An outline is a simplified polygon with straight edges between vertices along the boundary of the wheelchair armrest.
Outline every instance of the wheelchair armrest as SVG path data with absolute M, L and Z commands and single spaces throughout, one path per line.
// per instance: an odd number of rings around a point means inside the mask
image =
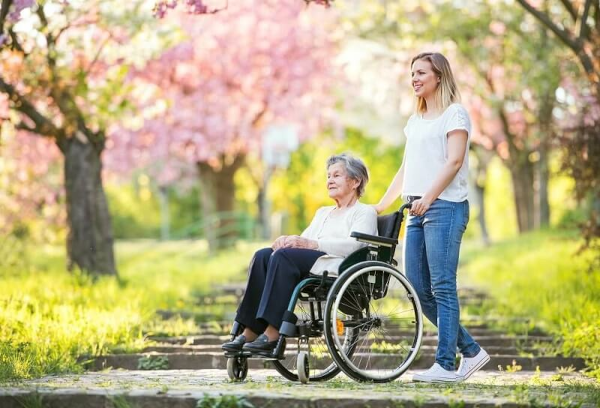
M 384 237 L 371 235 L 358 232 L 352 232 L 350 237 L 356 238 L 358 241 L 379 246 L 392 247 L 398 244 L 397 238 L 395 239 Z

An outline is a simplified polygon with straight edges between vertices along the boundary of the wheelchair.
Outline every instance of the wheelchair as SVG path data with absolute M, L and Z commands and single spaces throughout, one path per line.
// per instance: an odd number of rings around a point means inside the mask
M 405 210 L 410 208 L 410 204 L 403 204 L 399 210 L 391 214 L 377 217 L 379 236 L 353 232 L 350 236 L 367 245 L 349 255 L 338 268 L 338 277 L 330 277 L 326 271 L 321 275 L 310 275 L 296 286 L 279 330 L 280 336 L 276 347 L 272 353 L 261 355 L 244 352 L 226 352 L 228 377 L 233 381 L 244 381 L 248 372 L 248 359 L 260 358 L 271 362 L 276 370 L 286 379 L 303 383 L 325 381 L 334 377 L 342 371 L 349 377 L 357 381 L 379 383 L 393 381 L 404 373 L 416 357 L 421 345 L 423 330 L 423 318 L 418 296 L 406 277 L 397 268 L 397 263 L 393 258 Z M 235 321 L 230 334 L 232 340 L 243 331 L 243 326 Z

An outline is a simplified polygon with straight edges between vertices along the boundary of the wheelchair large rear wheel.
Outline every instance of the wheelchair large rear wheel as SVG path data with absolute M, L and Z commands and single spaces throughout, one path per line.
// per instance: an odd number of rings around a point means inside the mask
M 308 353 L 308 364 L 309 368 L 308 379 L 312 382 L 326 381 L 336 376 L 340 371 L 330 354 L 323 335 L 323 321 L 322 316 L 315 316 L 316 310 L 322 310 L 325 305 L 325 301 L 301 301 L 299 300 L 294 311 L 298 319 L 297 325 L 314 326 L 313 336 L 303 339 L 299 337 L 292 337 L 286 338 L 285 358 L 282 360 L 272 360 L 273 367 L 283 376 L 290 381 L 300 381 L 297 370 L 298 364 L 298 355 L 302 352 Z M 352 354 L 356 342 L 356 331 L 349 330 L 338 339 L 346 354 Z
M 346 269 L 335 282 L 329 292 L 325 309 L 324 328 L 326 342 L 333 359 L 341 370 L 350 377 L 359 381 L 386 382 L 394 380 L 406 371 L 416 356 L 421 345 L 423 326 L 420 303 L 414 289 L 404 275 L 389 264 L 376 261 L 365 261 Z M 338 352 L 344 347 L 348 347 L 347 338 L 339 335 L 349 329 L 355 332 L 354 343 L 350 345 L 354 352 L 350 354 Z

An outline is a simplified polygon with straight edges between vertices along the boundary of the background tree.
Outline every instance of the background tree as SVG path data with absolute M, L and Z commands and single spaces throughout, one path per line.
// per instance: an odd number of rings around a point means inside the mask
M 116 7 L 114 2 L 99 1 L 21 0 L 2 0 L 0 11 L 0 91 L 8 97 L 8 107 L 12 113 L 8 119 L 19 132 L 46 138 L 54 143 L 64 159 L 64 183 L 68 231 L 67 244 L 68 266 L 96 274 L 116 274 L 110 213 L 103 188 L 101 156 L 106 144 L 106 128 L 127 106 L 126 94 L 128 89 L 122 83 L 133 54 L 126 44 L 134 41 L 147 17 L 139 17 L 141 2 L 134 2 Z
M 184 160 L 196 167 L 201 186 L 204 220 L 210 219 L 217 212 L 231 212 L 234 208 L 234 175 L 244 165 L 249 154 L 260 157 L 264 130 L 271 124 L 292 124 L 297 127 L 300 140 L 310 138 L 331 113 L 333 100 L 329 93 L 333 72 L 331 58 L 334 53 L 334 42 L 326 28 L 329 17 L 323 10 L 303 11 L 302 3 L 268 0 L 258 7 L 250 0 L 235 3 L 199 24 L 196 17 L 174 12 L 168 16 L 177 20 L 188 39 L 170 49 L 135 73 L 133 82 L 144 85 L 146 96 L 140 102 L 147 115 L 142 126 L 115 134 L 115 149 L 123 152 L 132 147 L 150 162 L 161 161 L 172 164 Z M 264 170 L 256 159 L 252 173 L 260 187 Z M 208 229 L 217 228 L 223 224 L 217 223 Z
M 444 0 L 408 5 L 391 2 L 363 2 L 359 10 L 346 10 L 353 27 L 360 36 L 379 40 L 401 53 L 405 53 L 410 38 L 412 49 L 442 49 L 454 62 L 454 71 L 461 86 L 461 91 L 474 119 L 473 149 L 477 167 L 476 190 L 480 209 L 484 208 L 482 187 L 485 183 L 485 167 L 490 155 L 478 151 L 489 149 L 496 152 L 511 173 L 518 227 L 521 232 L 548 224 L 550 218 L 547 188 L 549 175 L 548 152 L 554 131 L 552 114 L 555 100 L 554 94 L 560 83 L 561 75 L 559 62 L 562 55 L 555 42 L 547 37 L 546 30 L 520 10 L 509 5 L 487 2 L 474 3 L 468 11 L 452 2 Z M 482 232 L 486 230 L 483 218 L 479 217 Z M 440 46 L 439 38 L 449 39 L 444 46 Z
M 446 3 L 439 10 L 440 15 L 450 15 L 454 17 L 432 21 L 433 31 L 449 37 L 456 43 L 462 61 L 478 76 L 482 86 L 471 86 L 484 102 L 490 106 L 493 116 L 479 127 L 481 134 L 490 140 L 511 173 L 518 227 L 521 232 L 549 224 L 550 215 L 548 193 L 550 146 L 555 137 L 553 111 L 555 104 L 555 93 L 561 81 L 560 62 L 562 54 L 556 42 L 549 38 L 544 28 L 518 10 L 506 5 L 493 5 L 483 1 L 466 13 Z M 500 125 L 501 139 L 494 137 L 497 127 L 492 123 L 495 119 Z
M 591 204 L 587 221 L 582 224 L 586 245 L 600 251 L 600 184 L 598 176 L 600 172 L 600 9 L 600 3 L 596 0 L 561 0 L 562 7 L 549 7 L 545 1 L 541 7 L 536 7 L 527 0 L 518 0 L 519 4 L 555 35 L 575 56 L 585 76 L 582 92 L 578 84 L 573 95 L 580 97 L 576 116 L 564 130 L 560 139 L 565 149 L 563 167 L 576 181 L 576 194 L 580 200 L 588 196 Z M 571 81 L 573 85 L 581 81 Z M 600 264 L 600 255 L 597 260 Z

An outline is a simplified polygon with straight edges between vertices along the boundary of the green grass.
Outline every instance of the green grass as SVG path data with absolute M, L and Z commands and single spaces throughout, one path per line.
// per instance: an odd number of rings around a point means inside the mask
M 164 322 L 156 316 L 156 310 L 163 309 L 174 311 L 185 310 L 201 315 L 204 311 L 197 299 L 210 292 L 212 284 L 245 279 L 246 267 L 253 253 L 261 244 L 241 244 L 210 258 L 202 241 L 160 243 L 148 241 L 143 242 L 120 242 L 115 246 L 121 279 L 101 278 L 94 282 L 85 275 L 65 273 L 64 248 L 52 246 L 27 247 L 23 252 L 21 261 L 0 267 L 0 381 L 35 377 L 51 373 L 79 372 L 82 366 L 77 357 L 89 358 L 115 351 L 124 352 L 140 350 L 146 345 L 145 335 L 155 333 L 174 335 L 197 331 L 194 318 L 183 319 L 177 316 Z
M 464 245 L 458 279 L 461 284 L 479 286 L 489 293 L 491 297 L 478 312 L 483 316 L 501 318 L 494 323 L 514 332 L 526 333 L 536 328 L 556 335 L 562 340 L 558 346 L 560 352 L 585 358 L 593 376 L 600 378 L 600 271 L 590 269 L 591 253 L 576 255 L 581 242 L 575 232 L 569 231 L 545 230 L 528 234 L 512 239 L 499 242 L 488 248 L 472 243 Z M 514 320 L 502 322 L 504 317 L 528 319 L 529 323 L 520 323 Z
M 82 360 L 112 352 L 137 352 L 149 343 L 145 337 L 150 334 L 183 335 L 198 331 L 197 322 L 210 315 L 220 316 L 231 309 L 231 305 L 208 304 L 202 301 L 203 296 L 210 293 L 212 284 L 245 280 L 247 265 L 253 253 L 262 243 L 241 244 L 210 258 L 203 241 L 184 241 L 160 243 L 155 241 L 117 242 L 116 249 L 120 280 L 102 278 L 94 282 L 85 276 L 65 272 L 64 248 L 55 246 L 24 246 L 21 257 L 11 257 L 9 263 L 0 264 L 0 381 L 36 377 L 51 373 L 77 372 L 82 370 Z M 465 286 L 478 286 L 490 293 L 490 299 L 476 312 L 484 319 L 514 332 L 531 332 L 535 327 L 558 336 L 562 341 L 556 345 L 558 352 L 584 357 L 591 368 L 590 373 L 600 379 L 600 282 L 600 271 L 589 271 L 588 255 L 575 256 L 580 241 L 576 233 L 560 231 L 540 231 L 516 238 L 499 242 L 487 249 L 469 241 L 464 244 L 458 281 Z M 176 312 L 172 318 L 164 320 L 157 316 L 157 309 Z M 527 324 L 513 318 L 529 319 Z M 176 314 L 186 311 L 185 318 Z

